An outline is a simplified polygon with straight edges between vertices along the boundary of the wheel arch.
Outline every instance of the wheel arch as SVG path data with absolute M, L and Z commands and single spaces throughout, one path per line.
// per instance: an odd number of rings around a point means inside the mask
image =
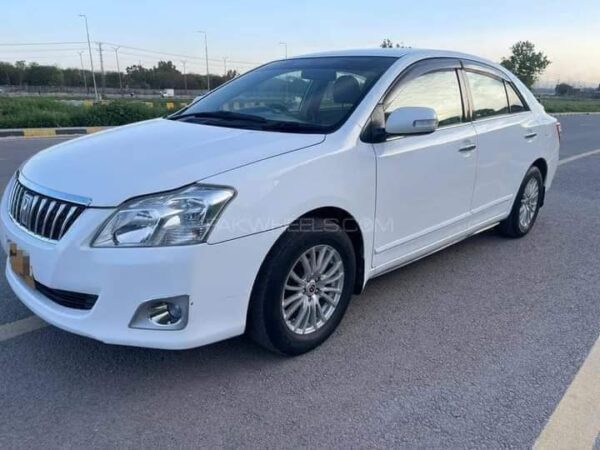
M 327 207 L 320 207 L 307 212 L 295 220 L 294 223 L 298 222 L 304 219 L 310 218 L 331 219 L 335 220 L 342 229 L 349 237 L 353 245 L 356 261 L 356 272 L 354 290 L 354 294 L 360 294 L 363 290 L 365 278 L 365 257 L 364 253 L 365 249 L 363 232 L 357 220 L 346 210 L 338 207 L 329 206 Z
M 548 172 L 548 165 L 545 159 L 543 158 L 539 158 L 533 162 L 532 166 L 536 166 L 540 171 L 542 173 L 542 177 L 545 184 L 546 179 Z
M 541 195 L 540 206 L 541 208 L 545 202 L 545 195 L 546 187 L 545 187 L 548 171 L 548 165 L 545 159 L 541 157 L 534 161 L 531 167 L 537 167 L 540 171 L 542 175 L 542 180 L 543 182 Z

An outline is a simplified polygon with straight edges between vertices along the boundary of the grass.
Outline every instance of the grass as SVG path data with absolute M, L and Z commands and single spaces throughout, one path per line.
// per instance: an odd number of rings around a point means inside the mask
M 545 108 L 547 113 L 557 113 L 580 112 L 600 112 L 600 99 L 590 99 L 550 97 L 545 97 L 540 99 Z
M 128 99 L 111 100 L 96 104 L 85 104 L 81 102 L 66 101 L 45 97 L 0 97 L 0 129 L 17 128 L 71 127 L 86 126 L 115 126 L 163 116 L 177 109 L 181 106 L 180 102 L 166 99 L 143 101 Z M 174 108 L 169 111 L 168 106 Z

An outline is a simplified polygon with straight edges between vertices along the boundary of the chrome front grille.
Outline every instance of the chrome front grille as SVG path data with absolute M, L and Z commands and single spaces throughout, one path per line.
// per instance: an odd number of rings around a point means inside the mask
M 54 241 L 59 241 L 83 211 L 85 206 L 44 195 L 28 188 L 16 180 L 9 197 L 9 214 L 14 221 L 31 233 L 39 237 Z

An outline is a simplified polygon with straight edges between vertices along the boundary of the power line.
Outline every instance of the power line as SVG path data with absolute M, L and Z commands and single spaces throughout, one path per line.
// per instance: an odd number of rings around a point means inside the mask
M 79 42 L 73 41 L 71 42 L 53 42 L 31 43 L 0 43 L 0 46 L 23 46 L 40 45 L 44 46 L 51 45 L 67 45 L 86 44 L 86 42 Z

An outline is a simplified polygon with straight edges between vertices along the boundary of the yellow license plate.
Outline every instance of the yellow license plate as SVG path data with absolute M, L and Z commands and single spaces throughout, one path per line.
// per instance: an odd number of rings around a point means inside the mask
M 9 261 L 12 271 L 26 282 L 30 287 L 34 288 L 35 284 L 29 256 L 26 252 L 21 249 L 13 242 L 8 241 L 9 249 Z

